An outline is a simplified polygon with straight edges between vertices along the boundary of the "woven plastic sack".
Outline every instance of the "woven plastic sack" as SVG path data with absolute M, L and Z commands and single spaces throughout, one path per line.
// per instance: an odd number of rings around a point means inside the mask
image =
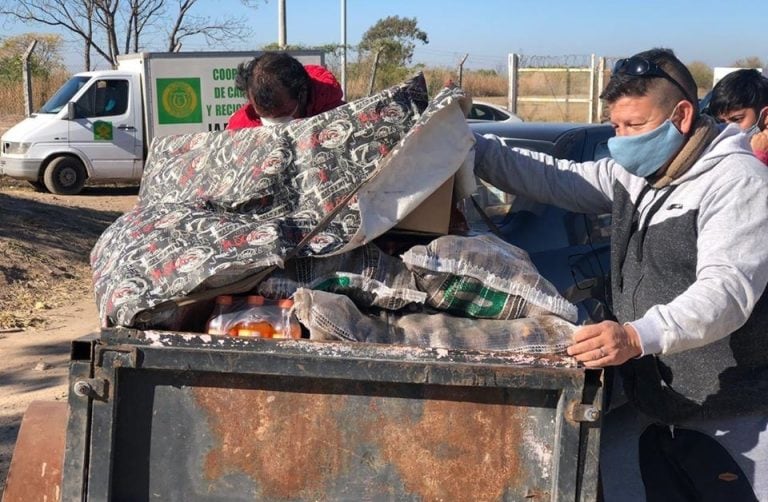
M 287 261 L 285 270 L 277 270 L 258 286 L 258 293 L 269 298 L 279 298 L 292 297 L 298 288 L 306 288 L 331 292 L 346 295 L 358 305 L 365 307 L 377 307 L 392 310 L 398 310 L 412 303 L 423 304 L 427 295 L 417 289 L 413 275 L 400 260 L 384 253 L 373 243 L 349 252 L 328 257 L 315 258 L 311 257 L 299 258 Z
M 572 335 L 576 326 L 556 316 L 547 315 L 511 320 L 480 320 L 455 317 L 445 313 L 427 314 L 421 313 L 405 314 L 383 311 L 377 316 L 363 314 L 349 298 L 331 293 L 301 288 L 294 297 L 297 317 L 310 330 L 310 339 L 395 344 L 436 348 L 475 350 L 504 351 L 532 354 L 565 354 L 566 347 L 572 343 Z
M 551 283 L 539 274 L 526 252 L 492 235 L 468 237 L 450 235 L 436 239 L 426 246 L 416 246 L 407 251 L 402 257 L 405 264 L 415 275 L 418 288 L 427 293 L 427 305 L 461 317 L 493 319 L 513 319 L 553 314 L 575 323 L 577 319 L 577 308 L 562 297 Z

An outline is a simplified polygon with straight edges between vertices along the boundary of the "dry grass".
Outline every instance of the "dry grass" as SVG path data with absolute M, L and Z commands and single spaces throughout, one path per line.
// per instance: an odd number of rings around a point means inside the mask
M 524 71 L 519 74 L 519 96 L 548 98 L 569 96 L 573 98 L 587 98 L 589 93 L 589 74 L 577 72 L 548 72 Z M 464 71 L 461 84 L 466 91 L 479 99 L 507 107 L 508 80 L 507 74 L 484 70 L 476 71 Z M 568 121 L 579 122 L 586 121 L 588 117 L 587 105 L 575 103 L 541 103 L 519 102 L 517 113 L 523 119 L 529 121 Z M 0 118 L 11 117 L 15 118 L 24 116 L 23 88 L 20 82 L 0 82 Z M 33 109 L 39 108 L 70 75 L 62 72 L 53 75 L 47 80 L 33 79 Z M 422 68 L 428 84 L 430 95 L 434 95 L 449 81 L 459 83 L 455 68 Z M 370 75 L 370 69 L 360 68 L 359 74 L 348 74 L 347 93 L 351 100 L 368 94 Z M 403 78 L 413 72 L 403 69 Z M 377 85 L 374 90 L 379 90 L 384 85 Z
M 22 116 L 25 114 L 24 103 L 24 92 L 23 85 L 21 81 L 16 82 L 0 81 L 0 116 Z M 32 89 L 32 105 L 33 110 L 39 109 L 56 91 L 70 76 L 67 72 L 56 72 L 47 79 L 37 78 L 33 78 Z
M 553 98 L 589 98 L 590 75 L 586 72 L 546 72 L 524 71 L 519 73 L 519 83 L 518 92 L 520 97 Z M 588 103 L 518 102 L 516 114 L 527 121 L 566 122 L 587 122 L 589 115 Z M 493 103 L 507 108 L 508 78 L 506 74 L 498 74 L 486 71 L 470 71 L 464 73 L 461 84 L 464 89 L 477 100 Z M 450 79 L 458 84 L 458 77 L 452 69 L 429 69 L 424 71 L 432 93 Z

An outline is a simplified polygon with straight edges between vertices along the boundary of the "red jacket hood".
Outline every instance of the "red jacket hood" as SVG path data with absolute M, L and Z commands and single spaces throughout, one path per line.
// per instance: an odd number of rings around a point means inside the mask
M 314 65 L 306 65 L 305 68 L 310 78 L 310 96 L 307 109 L 307 116 L 313 116 L 335 108 L 345 103 L 343 99 L 343 92 L 339 83 L 331 72 L 322 66 Z M 247 102 L 230 117 L 226 129 L 233 130 L 242 128 L 262 126 L 262 122 L 251 105 Z

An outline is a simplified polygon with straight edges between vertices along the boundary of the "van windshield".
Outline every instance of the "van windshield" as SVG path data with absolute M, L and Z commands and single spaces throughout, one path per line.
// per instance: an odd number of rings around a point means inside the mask
M 38 113 L 47 113 L 54 114 L 59 112 L 85 84 L 89 81 L 91 77 L 83 76 L 75 76 L 68 81 L 39 109 Z

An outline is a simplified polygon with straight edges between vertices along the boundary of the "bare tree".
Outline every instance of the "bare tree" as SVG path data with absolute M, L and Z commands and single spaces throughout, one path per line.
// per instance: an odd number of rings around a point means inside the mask
M 168 33 L 167 51 L 176 51 L 181 45 L 183 39 L 202 34 L 208 44 L 225 43 L 232 40 L 242 40 L 250 35 L 250 30 L 242 19 L 232 18 L 222 21 L 212 20 L 208 17 L 193 16 L 189 12 L 198 0 L 177 0 L 178 6 L 178 11 L 175 22 Z M 252 1 L 242 0 L 243 5 L 253 5 Z
M 129 4 L 130 14 L 128 18 L 128 25 L 125 34 L 125 39 L 124 52 L 138 52 L 140 37 L 145 28 L 153 24 L 158 18 L 164 14 L 164 0 L 128 0 Z
M 0 14 L 12 16 L 26 23 L 35 23 L 66 30 L 84 42 L 84 69 L 91 69 L 91 49 L 115 67 L 121 50 L 118 40 L 123 39 L 122 52 L 141 50 L 144 46 L 142 35 L 148 26 L 169 23 L 167 44 L 168 50 L 173 50 L 180 46 L 181 40 L 201 34 L 209 44 L 241 40 L 249 37 L 251 32 L 243 18 L 234 16 L 214 20 L 206 16 L 195 16 L 192 12 L 198 0 L 106 0 L 0 0 Z M 255 7 L 260 0 L 240 0 L 247 7 Z M 167 17 L 169 4 L 178 4 L 178 11 Z
M 117 62 L 117 56 L 120 52 L 117 42 L 117 35 L 116 16 L 119 6 L 120 0 L 92 0 L 95 2 L 94 7 L 94 22 L 99 27 L 105 36 L 107 45 L 106 50 L 108 57 L 104 57 L 115 66 Z

